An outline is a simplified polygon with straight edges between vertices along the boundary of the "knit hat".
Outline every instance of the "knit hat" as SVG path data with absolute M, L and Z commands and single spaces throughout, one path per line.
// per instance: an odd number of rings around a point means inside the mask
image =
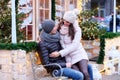
M 75 8 L 74 10 L 73 8 L 73 11 L 76 15 L 76 17 L 79 13 L 80 15 L 80 10 L 79 10 Z
M 55 22 L 52 20 L 48 20 L 48 19 L 44 21 L 41 25 L 42 25 L 42 29 L 47 33 L 50 33 L 54 27 L 55 26 Z
M 77 18 L 76 14 L 72 11 L 69 11 L 65 12 L 65 13 L 63 17 L 63 19 L 71 23 L 74 23 Z

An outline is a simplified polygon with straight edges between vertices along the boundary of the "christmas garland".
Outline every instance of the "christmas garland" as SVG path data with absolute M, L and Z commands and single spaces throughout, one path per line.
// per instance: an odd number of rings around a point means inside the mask
M 116 37 L 120 36 L 120 33 L 116 33 L 108 32 L 104 34 L 105 35 L 100 36 L 100 50 L 99 57 L 97 61 L 98 64 L 103 64 L 105 53 L 105 39 L 112 39 Z
M 55 20 L 55 18 L 56 9 L 55 4 L 55 0 L 52 0 L 51 3 L 52 3 L 51 8 L 51 16 L 52 20 Z
M 26 51 L 27 52 L 35 51 L 37 48 L 37 43 L 35 42 L 22 42 L 24 43 L 19 43 L 15 44 L 11 43 L 6 44 L 4 43 L 0 43 L 0 50 L 16 50 L 21 49 Z

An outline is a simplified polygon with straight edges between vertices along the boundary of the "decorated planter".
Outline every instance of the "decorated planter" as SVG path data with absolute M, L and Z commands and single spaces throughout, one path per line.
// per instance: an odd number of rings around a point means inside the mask
M 103 64 L 103 63 L 106 58 L 106 56 L 105 56 L 108 52 L 113 46 L 118 47 L 120 46 L 120 41 L 119 43 L 120 37 L 120 33 L 115 33 L 109 32 L 105 34 L 100 37 L 100 50 L 99 57 L 97 63 L 102 64 Z M 120 48 L 118 48 L 118 51 L 120 51 Z

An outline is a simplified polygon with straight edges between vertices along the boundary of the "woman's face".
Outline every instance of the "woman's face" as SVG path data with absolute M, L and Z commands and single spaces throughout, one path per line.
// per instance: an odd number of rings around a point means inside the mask
M 49 33 L 51 34 L 55 34 L 57 32 L 58 28 L 58 26 L 55 26 L 51 32 Z
M 70 22 L 69 22 L 65 20 L 64 19 L 64 24 L 65 26 L 69 26 L 70 24 Z

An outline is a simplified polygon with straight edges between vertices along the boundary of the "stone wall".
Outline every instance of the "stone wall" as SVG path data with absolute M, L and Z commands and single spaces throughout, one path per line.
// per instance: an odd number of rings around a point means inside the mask
M 84 48 L 88 54 L 89 59 L 93 58 L 99 55 L 100 46 L 99 48 L 100 44 L 100 40 L 96 39 L 98 40 L 83 40 L 81 41 L 83 45 Z
M 9 80 L 7 79 L 12 80 L 26 80 L 26 52 L 22 50 L 10 50 L 12 51 L 8 50 L 0 50 L 0 80 Z

